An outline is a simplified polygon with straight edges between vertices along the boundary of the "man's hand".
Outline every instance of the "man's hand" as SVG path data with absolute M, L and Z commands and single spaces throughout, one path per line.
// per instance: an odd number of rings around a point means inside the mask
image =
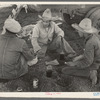
M 76 53 L 71 53 L 66 57 L 70 58 L 74 58 L 76 55 Z
M 46 60 L 45 64 L 48 65 L 59 65 L 59 61 L 58 63 L 57 59 L 47 62 Z
M 58 40 L 62 38 L 64 38 L 60 35 L 56 37 L 60 38 Z
M 45 57 L 45 54 L 47 50 L 47 46 L 42 46 L 42 47 L 37 53 L 38 58 L 42 58 Z
M 72 67 L 76 66 L 77 65 L 73 62 L 65 62 L 65 64 Z
M 28 65 L 30 66 L 35 65 L 38 61 L 37 55 L 36 58 L 32 60 L 27 62 Z
M 73 62 L 77 61 L 83 58 L 83 55 L 82 55 L 75 57 L 73 60 Z
M 40 50 L 36 53 L 38 57 L 38 58 L 42 58 L 46 55 L 45 54 L 42 50 Z

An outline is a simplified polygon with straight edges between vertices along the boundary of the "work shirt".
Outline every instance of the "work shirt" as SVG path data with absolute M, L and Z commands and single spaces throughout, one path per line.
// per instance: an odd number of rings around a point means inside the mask
M 28 68 L 27 61 L 29 61 L 33 59 L 34 57 L 34 53 L 31 49 L 30 51 L 26 43 L 23 39 L 19 39 L 14 33 L 5 33 L 4 35 L 0 35 L 0 78 L 3 79 L 12 79 L 17 78 L 23 75 L 28 72 Z M 24 58 L 26 62 L 22 63 L 24 64 L 22 66 L 21 57 L 23 57 Z
M 55 33 L 57 36 L 61 36 L 64 37 L 64 33 L 60 27 L 59 29 L 59 25 L 58 27 L 54 22 L 51 21 L 49 27 L 48 25 L 48 29 L 47 29 L 43 26 L 42 21 L 39 21 L 36 25 L 33 30 L 32 37 L 32 44 L 35 52 L 41 49 L 41 46 L 49 44 L 48 43 L 48 41 L 51 42 Z
M 86 38 L 85 43 L 85 50 L 83 56 L 84 57 L 80 60 L 75 62 L 75 64 L 78 66 L 76 67 L 83 68 L 90 67 L 90 69 L 98 69 L 98 68 L 100 64 L 100 40 L 99 40 L 97 36 L 96 38 L 96 36 L 92 34 L 92 35 Z

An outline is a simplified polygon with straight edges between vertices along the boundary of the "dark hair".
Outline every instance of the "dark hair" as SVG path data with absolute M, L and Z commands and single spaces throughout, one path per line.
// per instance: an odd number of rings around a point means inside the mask
M 7 29 L 6 28 L 6 32 L 13 34 L 14 34 L 14 32 L 12 32 Z M 15 33 L 15 34 L 16 34 L 17 33 Z

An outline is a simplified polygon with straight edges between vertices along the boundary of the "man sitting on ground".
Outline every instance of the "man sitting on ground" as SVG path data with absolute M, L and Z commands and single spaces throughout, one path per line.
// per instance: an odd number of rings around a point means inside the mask
M 51 12 L 51 10 L 50 9 L 46 9 L 43 13 L 43 15 L 38 17 L 41 19 L 36 25 L 33 30 L 32 37 L 32 39 L 31 39 L 34 50 L 34 51 L 38 56 L 39 57 L 44 57 L 48 47 L 48 50 L 55 51 L 59 54 L 60 54 L 60 56 L 64 56 L 65 54 L 70 55 L 68 54 L 73 54 L 71 55 L 75 54 L 75 52 L 72 48 L 64 38 L 64 33 L 62 29 L 57 25 L 53 22 L 53 18 Z M 53 60 L 53 61 L 46 63 L 47 64 L 59 64 L 57 60 Z M 61 57 L 63 58 L 65 57 Z
M 19 39 L 16 35 L 17 34 L 21 34 L 21 26 L 18 21 L 17 21 L 13 19 L 7 19 L 4 24 L 4 27 L 6 31 L 5 34 L 0 35 L 0 79 L 5 80 L 9 80 L 19 78 L 19 77 L 24 75 L 28 72 L 28 64 L 31 65 L 36 63 L 34 63 L 34 57 L 35 59 L 34 53 L 32 49 L 30 50 L 27 45 L 25 41 L 23 39 Z M 28 63 L 27 65 L 27 61 Z
M 100 39 L 99 41 L 98 36 L 97 38 L 95 34 L 97 31 L 97 29 L 92 26 L 92 23 L 90 19 L 88 18 L 86 18 L 82 20 L 79 24 L 80 25 L 76 24 L 72 24 L 72 27 L 76 29 L 78 32 L 80 37 L 84 37 L 85 39 L 85 47 L 84 54 L 79 56 L 75 58 L 74 58 L 73 62 L 67 62 L 66 64 L 71 67 L 66 67 L 62 69 L 62 73 L 66 75 L 82 76 L 91 77 L 89 78 L 93 81 L 92 82 L 93 87 L 97 82 L 97 70 L 99 69 L 100 63 Z

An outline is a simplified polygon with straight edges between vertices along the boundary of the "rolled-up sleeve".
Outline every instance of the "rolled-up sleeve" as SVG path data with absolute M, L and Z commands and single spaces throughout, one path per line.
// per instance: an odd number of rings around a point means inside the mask
M 38 43 L 37 40 L 39 36 L 39 31 L 38 26 L 35 26 L 33 30 L 32 35 L 31 42 L 34 49 L 34 52 L 36 52 L 41 49 L 41 48 Z
M 64 37 L 64 33 L 62 29 L 57 25 L 55 23 L 55 33 L 59 36 L 60 36 Z
M 22 53 L 26 60 L 29 61 L 35 58 L 34 51 L 33 49 L 29 49 L 28 45 L 27 45 L 25 41 L 22 48 Z
M 77 66 L 78 67 L 83 68 L 88 67 L 93 63 L 94 57 L 94 47 L 93 43 L 87 43 L 85 47 L 85 50 L 83 55 L 83 59 L 80 60 L 75 62 L 75 63 Z

